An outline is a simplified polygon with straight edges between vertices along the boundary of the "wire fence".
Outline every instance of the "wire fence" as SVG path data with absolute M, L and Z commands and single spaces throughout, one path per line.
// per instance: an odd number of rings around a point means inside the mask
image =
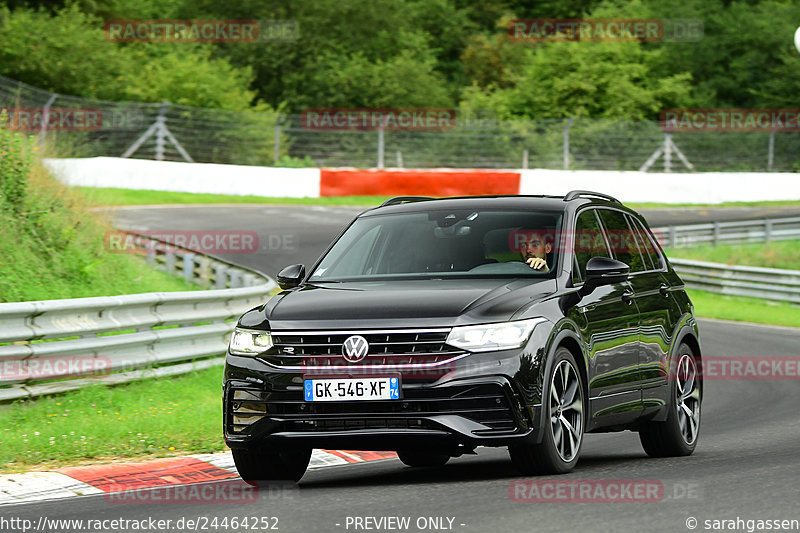
M 308 128 L 302 115 L 286 115 L 273 112 L 238 112 L 189 107 L 169 103 L 149 104 L 97 100 L 55 94 L 0 76 L 0 107 L 8 108 L 12 126 L 38 136 L 58 157 L 114 156 L 148 159 L 271 166 L 347 166 L 365 168 L 525 168 L 664 171 L 668 172 L 711 171 L 800 171 L 800 132 L 772 131 L 734 132 L 664 132 L 659 122 L 637 122 L 587 118 L 499 121 L 486 114 L 459 113 L 447 128 L 428 131 L 390 128 L 358 129 Z

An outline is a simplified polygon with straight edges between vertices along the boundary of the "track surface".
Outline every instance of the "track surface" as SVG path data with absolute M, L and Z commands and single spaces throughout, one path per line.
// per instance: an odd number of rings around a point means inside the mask
M 634 433 L 587 435 L 579 467 L 571 475 L 554 478 L 558 481 L 588 479 L 613 480 L 657 480 L 664 485 L 665 499 L 656 503 L 517 503 L 509 498 L 509 484 L 518 479 L 505 450 L 480 448 L 477 455 L 454 459 L 443 468 L 407 469 L 396 459 L 310 471 L 296 488 L 276 489 L 263 494 L 256 504 L 215 504 L 123 505 L 107 502 L 103 496 L 87 496 L 67 501 L 44 502 L 1 508 L 2 517 L 36 520 L 40 517 L 94 519 L 172 519 L 204 517 L 277 517 L 280 532 L 392 531 L 534 532 L 543 531 L 690 531 L 686 524 L 690 516 L 700 521 L 696 531 L 707 531 L 705 520 L 800 519 L 797 494 L 800 471 L 800 387 L 797 381 L 707 380 L 701 434 L 695 455 L 686 458 L 650 459 L 644 454 Z M 128 210 L 119 213 L 120 226 L 140 225 L 141 229 L 239 229 L 258 226 L 260 234 L 290 234 L 296 236 L 296 249 L 229 258 L 272 274 L 282 265 L 297 262 L 311 263 L 332 237 L 358 210 L 345 208 L 304 208 L 296 207 L 200 208 Z M 796 356 L 800 350 L 800 330 L 700 320 L 704 356 Z M 348 517 L 389 517 L 410 517 L 410 527 L 403 529 L 355 527 Z M 446 517 L 441 528 L 417 528 L 419 517 Z M 646 214 L 654 225 L 665 223 L 656 212 Z M 234 531 L 231 527 L 208 530 Z

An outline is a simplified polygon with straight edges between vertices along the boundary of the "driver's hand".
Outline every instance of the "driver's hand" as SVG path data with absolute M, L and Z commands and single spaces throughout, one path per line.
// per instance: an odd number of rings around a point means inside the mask
M 546 260 L 541 258 L 533 257 L 526 260 L 526 262 L 531 268 L 542 271 L 549 272 L 549 268 L 548 268 Z

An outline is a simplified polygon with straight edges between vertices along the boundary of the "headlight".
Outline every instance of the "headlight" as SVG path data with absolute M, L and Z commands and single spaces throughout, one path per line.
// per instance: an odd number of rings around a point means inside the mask
M 273 346 L 271 335 L 268 331 L 252 330 L 239 328 L 235 328 L 231 336 L 229 347 L 231 354 L 249 356 L 255 356 L 266 351 Z
M 450 345 L 472 352 L 493 351 L 518 348 L 526 343 L 536 325 L 547 320 L 541 317 L 527 320 L 471 326 L 459 326 L 452 329 L 446 341 Z

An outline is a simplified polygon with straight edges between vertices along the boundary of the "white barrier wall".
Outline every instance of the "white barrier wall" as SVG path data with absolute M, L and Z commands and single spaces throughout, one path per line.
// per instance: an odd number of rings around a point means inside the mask
M 571 190 L 578 189 L 590 190 L 609 194 L 625 202 L 700 203 L 715 203 L 740 201 L 800 200 L 800 174 L 786 173 L 649 173 L 634 171 L 574 171 L 539 169 L 521 170 L 520 194 L 536 194 L 563 195 Z
M 283 197 L 318 197 L 320 189 L 320 170 L 315 168 L 284 168 L 161 161 L 105 157 L 79 159 L 46 159 L 45 164 L 58 179 L 67 185 L 184 192 Z
M 283 168 L 157 161 L 106 157 L 80 159 L 48 159 L 44 162 L 62 182 L 69 185 L 202 193 L 283 197 L 320 197 L 322 170 L 315 168 Z M 645 173 L 634 171 L 573 171 L 542 169 L 507 171 L 519 174 L 519 194 L 536 194 L 562 195 L 573 189 L 584 189 L 607 193 L 627 202 L 697 203 L 715 203 L 736 201 L 800 200 L 800 173 Z M 412 190 L 395 194 L 419 194 L 427 178 L 423 171 L 414 171 L 418 178 Z M 431 183 L 435 183 L 440 171 L 431 171 Z M 383 171 L 373 171 L 376 180 Z

